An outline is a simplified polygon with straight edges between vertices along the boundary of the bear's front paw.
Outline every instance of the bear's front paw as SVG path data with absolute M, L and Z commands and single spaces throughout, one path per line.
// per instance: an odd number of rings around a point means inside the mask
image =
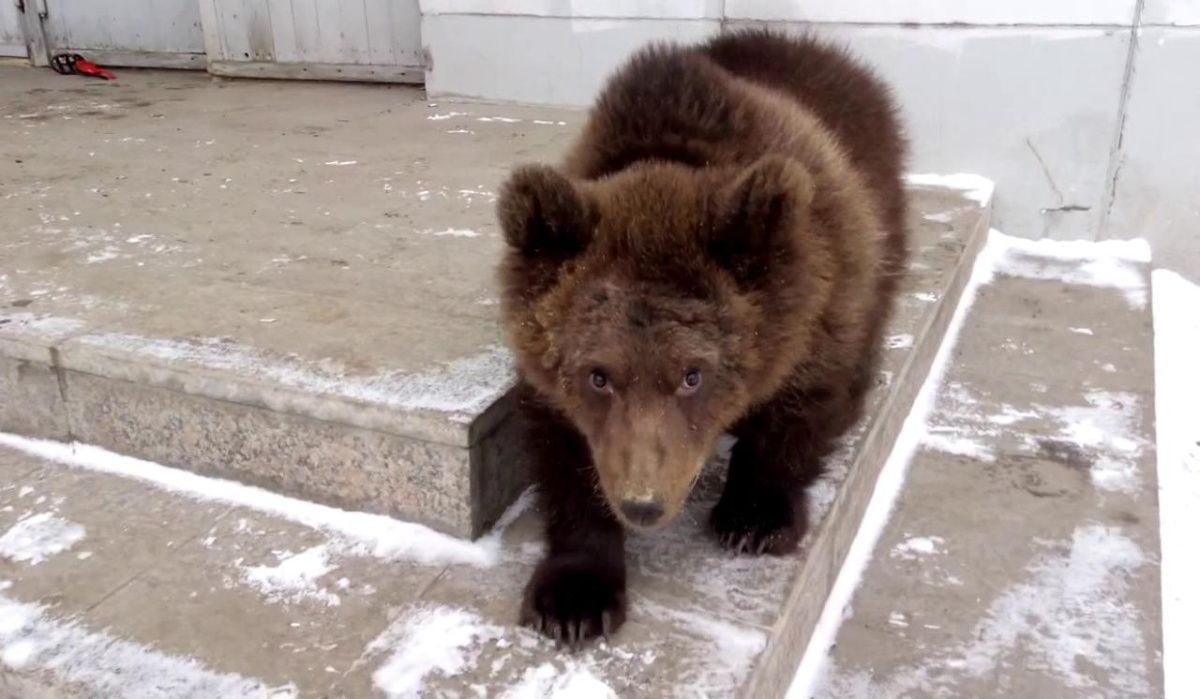
M 755 498 L 732 497 L 726 492 L 711 513 L 711 523 L 721 545 L 737 553 L 785 555 L 795 550 L 804 532 L 805 525 L 803 508 L 785 495 L 776 493 Z
M 521 612 L 521 623 L 536 629 L 558 641 L 574 646 L 585 640 L 602 635 L 607 636 L 617 630 L 624 621 L 626 609 L 625 578 L 623 567 L 592 558 L 585 554 L 550 556 L 541 562 L 526 587 Z

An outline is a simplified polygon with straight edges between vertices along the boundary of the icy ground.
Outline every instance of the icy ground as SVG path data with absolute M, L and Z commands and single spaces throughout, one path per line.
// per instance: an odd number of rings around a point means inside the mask
M 1200 312 L 1200 288 L 1172 272 L 1155 271 L 1150 295 L 1131 272 L 1129 263 L 1147 261 L 1149 252 L 1141 242 L 1067 243 L 1015 239 L 993 232 L 979 260 L 934 366 L 877 485 L 876 493 L 792 687 L 791 697 L 808 697 L 841 622 L 841 611 L 852 598 L 904 480 L 908 462 L 918 445 L 943 438 L 930 430 L 929 417 L 953 347 L 976 291 L 998 272 L 1120 289 L 1132 307 L 1144 306 L 1151 297 L 1155 327 L 1157 435 L 1161 520 L 1165 676 L 1168 697 L 1200 696 L 1200 668 L 1191 657 L 1199 646 L 1200 566 L 1192 542 L 1200 526 L 1200 425 L 1194 405 L 1200 386 Z M 302 502 L 243 485 L 205 478 L 79 445 L 65 445 L 0 434 L 0 444 L 81 468 L 137 479 L 193 498 L 238 504 L 327 532 L 331 543 L 296 552 L 279 552 L 277 564 L 246 567 L 243 581 L 269 598 L 284 601 L 301 597 L 338 605 L 339 587 L 322 588 L 314 582 L 331 570 L 331 555 L 352 550 L 386 559 L 452 562 L 485 568 L 494 564 L 499 548 L 496 534 L 474 544 L 453 539 L 414 524 Z M 10 668 L 51 667 L 110 696 L 176 696 L 181 689 L 218 696 L 291 696 L 295 687 L 268 687 L 253 679 L 211 672 L 192 659 L 166 655 L 51 616 L 46 609 L 7 598 L 8 581 L 0 581 L 0 662 Z M 433 607 L 388 629 L 367 648 L 368 655 L 382 660 L 373 677 L 376 688 L 391 697 L 420 693 L 424 678 L 433 673 L 450 675 L 474 661 L 468 649 L 480 640 L 507 644 L 505 632 L 466 610 Z M 87 556 L 88 531 L 56 515 L 54 500 L 33 492 L 20 494 L 41 508 L 0 535 L 0 558 L 35 566 L 56 555 Z M 612 692 L 582 664 L 561 669 L 548 665 L 529 668 L 506 696 L 609 696 Z M 1079 429 L 1080 438 L 1111 438 L 1120 425 L 1093 425 L 1092 414 L 1061 416 Z M 938 552 L 938 537 L 913 537 L 890 553 L 895 557 L 927 555 Z M 1032 602 L 1021 589 L 998 601 L 997 614 L 1019 615 Z M 1069 585 L 1061 570 L 1048 563 L 1039 570 L 1041 584 Z M 1127 487 L 1120 471 L 1092 473 L 1098 487 Z M 1141 552 L 1109 546 L 1121 559 L 1117 564 L 1138 564 Z M 1084 543 L 1106 535 L 1102 530 L 1084 530 Z M 527 496 L 513 509 L 509 519 L 530 503 Z M 971 447 L 957 434 L 954 449 Z M 730 638 L 731 649 L 743 639 Z

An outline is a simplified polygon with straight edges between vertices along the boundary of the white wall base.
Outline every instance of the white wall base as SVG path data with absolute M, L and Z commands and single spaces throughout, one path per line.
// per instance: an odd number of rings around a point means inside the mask
M 421 31 L 426 48 L 426 87 L 431 98 L 450 96 L 545 105 L 584 106 L 591 101 L 610 72 L 636 50 L 652 40 L 697 41 L 720 31 L 718 20 L 580 19 L 553 17 L 486 15 L 425 15 Z

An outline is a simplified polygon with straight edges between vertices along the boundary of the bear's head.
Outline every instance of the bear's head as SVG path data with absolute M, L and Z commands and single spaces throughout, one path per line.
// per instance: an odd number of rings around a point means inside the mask
M 573 180 L 550 166 L 527 166 L 516 170 L 503 188 L 498 210 L 508 249 L 501 267 L 504 317 L 522 376 L 574 423 L 587 440 L 600 487 L 617 517 L 636 527 L 663 524 L 678 514 L 719 436 L 782 385 L 806 336 L 794 329 L 813 320 L 812 311 L 829 285 L 802 272 L 804 261 L 829 254 L 813 237 L 804 235 L 812 205 L 812 179 L 802 166 L 784 157 L 766 157 L 747 167 L 698 169 L 674 164 L 645 162 L 600 180 Z

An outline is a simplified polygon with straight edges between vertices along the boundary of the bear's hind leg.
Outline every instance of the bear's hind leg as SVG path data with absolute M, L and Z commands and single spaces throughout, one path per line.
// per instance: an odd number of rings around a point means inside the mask
M 711 523 L 721 545 L 738 553 L 785 555 L 795 550 L 808 528 L 805 489 L 821 474 L 821 461 L 828 449 L 829 439 L 828 422 L 822 415 L 821 405 L 802 411 L 791 410 L 778 401 L 766 406 L 744 421 L 736 432 L 738 440 L 733 449 L 724 490 L 711 515 Z

